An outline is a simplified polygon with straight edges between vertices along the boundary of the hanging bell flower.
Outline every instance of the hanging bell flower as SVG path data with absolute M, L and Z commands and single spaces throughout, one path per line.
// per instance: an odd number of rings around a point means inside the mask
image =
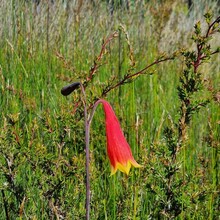
M 111 167 L 111 175 L 115 174 L 117 170 L 121 170 L 119 171 L 126 173 L 128 176 L 131 166 L 138 168 L 142 167 L 135 160 L 133 156 L 129 145 L 125 137 L 121 128 L 118 120 L 111 106 L 107 101 L 103 100 L 99 100 L 103 105 L 104 110 L 105 114 L 105 122 L 107 141 L 107 153 L 110 161 Z

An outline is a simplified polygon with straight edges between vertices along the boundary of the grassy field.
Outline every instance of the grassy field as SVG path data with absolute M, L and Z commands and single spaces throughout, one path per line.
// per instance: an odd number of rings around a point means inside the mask
M 143 166 L 139 169 L 132 168 L 129 176 L 119 172 L 110 177 L 110 167 L 106 152 L 106 141 L 103 109 L 98 107 L 93 119 L 90 137 L 91 219 L 131 219 L 135 220 L 162 219 L 220 219 L 220 175 L 219 171 L 220 155 L 220 52 L 219 22 L 207 32 L 208 28 L 219 15 L 219 4 L 215 1 L 195 0 L 193 6 L 189 9 L 186 1 L 121 1 L 117 1 L 112 5 L 106 1 L 42 1 L 38 4 L 33 1 L 2 0 L 0 6 L 0 143 L 0 219 L 85 219 L 85 143 L 83 109 L 80 90 L 74 91 L 71 96 L 65 97 L 60 94 L 61 87 L 75 81 L 81 81 L 85 87 L 89 106 L 93 105 L 95 100 L 103 98 L 111 103 L 119 120 L 137 162 Z M 200 65 L 196 67 L 196 61 L 201 61 Z M 213 17 L 206 12 L 213 12 Z

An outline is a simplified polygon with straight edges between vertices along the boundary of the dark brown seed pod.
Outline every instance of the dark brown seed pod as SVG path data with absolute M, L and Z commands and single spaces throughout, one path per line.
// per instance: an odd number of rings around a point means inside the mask
M 61 89 L 61 94 L 65 96 L 68 96 L 70 94 L 76 89 L 80 86 L 80 82 L 75 82 L 71 84 L 66 86 Z

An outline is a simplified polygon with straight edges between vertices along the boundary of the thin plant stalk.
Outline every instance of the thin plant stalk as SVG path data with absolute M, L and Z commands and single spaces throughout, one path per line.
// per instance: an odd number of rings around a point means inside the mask
M 61 90 L 61 94 L 65 96 L 67 96 L 72 93 L 75 89 L 80 86 L 82 94 L 81 95 L 81 100 L 83 104 L 84 108 L 85 128 L 85 139 L 86 163 L 86 201 L 85 205 L 86 209 L 86 220 L 89 220 L 90 218 L 90 179 L 89 170 L 90 164 L 89 147 L 89 143 L 90 127 L 93 116 L 97 106 L 101 101 L 99 99 L 93 106 L 92 111 L 89 117 L 88 116 L 88 112 L 86 95 L 85 90 L 83 84 L 79 82 L 75 82 L 62 88 Z
M 85 140 L 86 148 L 85 146 L 86 156 L 86 220 L 89 220 L 90 218 L 90 182 L 89 167 L 90 163 L 89 152 L 89 122 L 87 118 L 87 111 L 86 96 L 84 88 L 81 82 L 80 84 L 81 90 L 83 94 L 82 97 L 82 101 L 84 106 L 84 110 L 85 126 Z
M 89 142 L 90 128 L 91 122 L 95 112 L 97 106 L 100 102 L 99 100 L 95 103 L 93 107 L 92 112 L 89 118 L 88 117 L 87 111 L 86 96 L 84 88 L 81 82 L 80 85 L 81 89 L 83 96 L 82 95 L 82 100 L 84 107 L 85 127 L 85 140 L 86 148 L 85 146 L 86 156 L 86 220 L 89 220 L 90 218 L 90 180 L 89 169 L 90 165 L 89 150 Z

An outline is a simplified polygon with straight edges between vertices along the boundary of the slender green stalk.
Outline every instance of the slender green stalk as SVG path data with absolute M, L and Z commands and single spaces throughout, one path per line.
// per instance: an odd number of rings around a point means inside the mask
M 21 59 L 15 50 L 11 42 L 10 43 L 8 39 L 6 39 L 6 41 L 11 48 L 11 50 L 16 56 L 16 57 L 20 64 L 23 70 L 26 77 L 28 78 L 28 74 L 23 64 Z
M 89 168 L 90 164 L 89 153 L 89 124 L 87 118 L 87 113 L 86 96 L 85 91 L 83 85 L 80 83 L 81 90 L 83 94 L 82 99 L 82 100 L 84 107 L 85 130 L 85 138 L 86 148 L 85 146 L 86 154 L 86 220 L 89 220 L 90 218 L 90 181 Z
M 1 193 L 2 191 L 2 196 L 3 200 L 5 213 L 6 217 L 6 220 L 9 220 L 11 218 L 9 216 L 7 204 L 4 191 L 2 188 Z
M 84 109 L 84 113 L 85 137 L 85 141 L 86 147 L 85 145 L 86 157 L 86 205 L 86 220 L 89 220 L 90 218 L 90 171 L 89 166 L 90 168 L 89 145 L 89 139 L 90 127 L 91 121 L 95 111 L 97 104 L 98 106 L 99 101 L 96 103 L 95 104 L 91 115 L 90 118 L 88 118 L 87 113 L 87 102 L 85 90 L 82 83 L 75 82 L 70 85 L 66 86 L 62 88 L 61 93 L 65 96 L 66 96 L 72 93 L 78 86 L 80 84 L 81 91 L 82 93 L 81 100 L 83 103 Z
M 80 84 L 81 90 L 83 94 L 82 103 L 83 101 L 84 109 L 85 127 L 85 132 L 86 154 L 86 220 L 89 220 L 90 218 L 90 173 L 89 169 L 90 165 L 89 150 L 89 143 L 90 127 L 92 119 L 94 115 L 95 111 L 97 107 L 100 102 L 99 100 L 95 103 L 93 107 L 92 112 L 89 118 L 88 119 L 87 113 L 86 96 L 84 88 L 81 82 Z

